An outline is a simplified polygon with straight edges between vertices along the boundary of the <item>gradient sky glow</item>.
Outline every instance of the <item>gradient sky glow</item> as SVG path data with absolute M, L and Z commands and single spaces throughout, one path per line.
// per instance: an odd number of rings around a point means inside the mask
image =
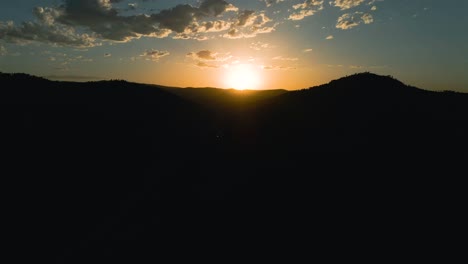
M 175 0 L 17 0 L 0 2 L 0 72 L 23 72 L 53 79 L 79 81 L 103 79 L 125 79 L 131 81 L 183 87 L 231 87 L 241 75 L 256 89 L 299 89 L 321 84 L 348 74 L 366 71 L 393 76 L 408 84 L 431 90 L 452 90 L 468 92 L 468 1 L 458 0 L 189 0 L 183 1 Z

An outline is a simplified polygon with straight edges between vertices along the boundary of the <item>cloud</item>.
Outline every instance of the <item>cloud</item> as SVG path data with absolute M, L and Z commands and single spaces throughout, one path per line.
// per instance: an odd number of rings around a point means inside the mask
M 274 4 L 277 3 L 275 4 L 282 2 L 284 2 L 284 0 L 261 0 L 259 1 L 265 2 L 266 6 L 269 7 Z
M 336 7 L 338 7 L 342 10 L 346 10 L 351 8 L 356 7 L 362 4 L 365 0 L 335 0 L 330 2 L 330 5 L 332 5 Z
M 322 0 L 305 0 L 303 3 L 299 4 L 293 5 L 293 9 L 296 10 L 290 15 L 288 19 L 291 20 L 301 20 L 308 16 L 312 16 L 313 15 L 317 12 L 321 10 L 323 10 L 323 5 L 324 1 Z
M 345 14 L 339 17 L 337 22 L 336 27 L 337 28 L 344 30 L 350 29 L 355 27 L 361 24 L 361 23 L 368 24 L 373 23 L 373 16 L 370 14 L 365 13 L 361 12 L 354 12 L 356 13 L 351 13 Z
M 232 56 L 228 54 L 224 54 L 224 55 L 208 50 L 200 50 L 202 51 L 188 53 L 186 56 L 194 60 L 197 67 L 206 68 L 218 68 L 221 67 L 215 63 L 226 61 L 232 58 Z
M 366 4 L 369 5 L 373 5 L 377 2 L 382 2 L 385 0 L 371 0 Z
M 263 70 L 293 70 L 297 69 L 295 67 L 283 66 L 274 66 L 268 65 L 270 66 L 262 66 Z
M 365 25 L 366 24 L 370 24 L 374 22 L 373 17 L 371 14 L 366 14 L 368 13 L 364 14 L 363 14 L 361 18 Z
M 197 59 L 206 60 L 216 60 L 216 54 L 208 50 L 204 50 L 194 53 L 190 53 L 186 55 Z
M 205 0 L 200 4 L 199 11 L 205 16 L 218 16 L 223 13 L 227 11 L 238 11 L 238 8 L 230 4 L 223 0 Z
M 254 50 L 258 50 L 257 51 L 264 49 L 271 48 L 273 47 L 271 44 L 262 42 L 253 42 L 255 43 L 251 43 L 250 48 Z
M 139 56 L 145 59 L 145 60 L 158 61 L 163 57 L 168 56 L 171 54 L 167 51 L 161 51 L 153 49 L 152 50 L 148 50 Z
M 304 49 L 303 52 L 308 53 L 308 52 L 312 52 L 314 50 L 310 48 L 307 49 Z
M 195 65 L 202 68 L 219 68 L 219 66 L 211 64 L 209 64 L 205 62 L 199 62 Z
M 33 13 L 35 17 L 35 21 L 24 22 L 19 25 L 15 25 L 13 21 L 0 22 L 0 39 L 17 44 L 27 44 L 33 42 L 39 42 L 46 43 L 58 46 L 72 46 L 80 48 L 91 47 L 99 45 L 94 34 L 83 34 L 77 33 L 73 27 L 66 25 L 56 23 L 56 18 L 60 16 L 60 12 L 51 8 L 46 8 L 38 7 L 34 9 Z
M 66 0 L 63 6 L 55 10 L 60 14 L 56 19 L 59 23 L 75 27 L 83 27 L 97 34 L 104 39 L 118 41 L 126 41 L 143 36 L 160 37 L 166 37 L 170 32 L 179 30 L 194 19 L 194 13 L 198 13 L 197 8 L 186 5 L 179 5 L 174 8 L 168 10 L 164 10 L 157 14 L 148 15 L 144 14 L 129 16 L 123 16 L 119 15 L 119 11 L 111 6 L 114 1 L 106 0 Z M 174 16 L 173 23 L 167 18 L 170 16 Z
M 178 35 L 188 32 L 205 32 L 226 31 L 232 27 L 219 19 L 214 22 L 205 20 L 218 17 L 226 12 L 237 12 L 238 8 L 223 0 L 202 0 L 198 7 L 186 4 L 181 4 L 153 13 L 123 16 L 119 13 L 126 10 L 117 8 L 113 5 L 123 0 L 63 0 L 63 4 L 53 8 L 45 8 L 39 7 L 34 10 L 35 21 L 29 22 L 16 26 L 11 22 L 0 22 L 0 39 L 18 43 L 26 43 L 34 41 L 59 45 L 67 45 L 79 47 L 91 47 L 96 45 L 97 39 L 126 42 L 144 36 L 149 37 L 164 38 L 170 36 L 174 32 Z M 78 34 L 76 30 L 78 27 L 80 31 L 85 30 L 90 34 Z M 203 39 L 203 37 L 194 35 L 188 37 Z M 131 4 L 126 7 L 137 8 L 136 4 Z
M 191 52 L 187 54 L 187 57 L 189 57 L 195 60 L 210 61 L 224 61 L 228 60 L 233 57 L 231 56 L 228 54 L 227 54 L 223 56 L 218 53 L 207 50 L 200 50 L 202 51 L 195 52 Z
M 377 6 L 372 6 L 371 10 L 374 11 L 376 11 L 378 9 Z
M 291 58 L 279 56 L 277 56 L 271 59 L 275 60 L 288 61 L 297 61 L 300 59 L 296 58 Z
M 334 36 L 332 35 L 330 35 L 326 37 L 326 40 L 330 40 L 334 39 Z
M 138 5 L 137 3 L 129 3 L 128 6 L 128 10 L 136 10 Z
M 258 13 L 254 11 L 250 10 L 244 10 L 239 12 L 237 17 L 231 22 L 229 31 L 223 35 L 226 38 L 232 39 L 245 38 L 249 38 L 257 36 L 259 34 L 271 33 L 271 32 L 275 31 L 277 24 L 278 23 L 271 25 L 272 20 L 267 16 L 263 13 Z

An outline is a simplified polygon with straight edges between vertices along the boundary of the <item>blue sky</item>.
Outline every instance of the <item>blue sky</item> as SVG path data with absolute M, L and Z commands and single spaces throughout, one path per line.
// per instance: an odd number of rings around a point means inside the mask
M 468 2 L 456 0 L 303 0 L 193 0 L 189 1 L 141 0 L 40 0 L 0 1 L 0 72 L 23 72 L 55 79 L 81 81 L 101 79 L 125 79 L 131 81 L 175 86 L 270 89 L 282 88 L 299 89 L 321 84 L 352 73 L 367 71 L 396 77 L 406 83 L 430 90 L 452 90 L 468 92 L 468 33 L 466 35 Z

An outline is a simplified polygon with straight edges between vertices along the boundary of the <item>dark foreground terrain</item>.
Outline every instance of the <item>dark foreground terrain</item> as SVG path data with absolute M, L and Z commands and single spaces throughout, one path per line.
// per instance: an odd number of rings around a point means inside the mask
M 332 243 L 340 241 L 351 246 L 361 239 L 369 241 L 365 250 L 376 253 L 390 249 L 381 241 L 394 241 L 398 247 L 416 249 L 411 241 L 432 241 L 452 230 L 463 214 L 463 197 L 468 161 L 468 95 L 454 92 L 431 92 L 408 86 L 390 77 L 364 73 L 336 80 L 328 84 L 299 91 L 242 91 L 211 89 L 181 89 L 138 84 L 121 81 L 106 81 L 85 83 L 55 82 L 23 74 L 0 74 L 0 103 L 2 164 L 1 169 L 5 197 L 4 216 L 8 223 L 6 227 L 21 246 L 18 256 L 60 263 L 138 263 L 156 262 L 170 251 L 174 261 L 181 257 L 199 261 L 220 254 L 218 261 L 246 259 L 247 253 L 256 253 L 259 261 L 270 259 L 292 262 L 297 253 L 314 249 L 334 255 Z

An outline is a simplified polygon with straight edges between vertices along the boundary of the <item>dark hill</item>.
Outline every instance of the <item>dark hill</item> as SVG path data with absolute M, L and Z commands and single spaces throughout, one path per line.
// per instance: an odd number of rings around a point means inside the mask
M 7 196 L 12 199 L 4 212 L 16 237 L 24 238 L 33 245 L 22 251 L 35 256 L 28 248 L 34 248 L 60 263 L 106 262 L 137 263 L 140 258 L 152 258 L 184 240 L 188 246 L 183 247 L 186 255 L 217 251 L 228 256 L 227 248 L 241 246 L 257 249 L 259 244 L 282 252 L 305 247 L 298 235 L 318 239 L 325 244 L 339 237 L 373 239 L 377 236 L 400 241 L 410 226 L 413 236 L 427 237 L 427 231 L 438 225 L 435 215 L 456 219 L 462 184 L 468 162 L 468 95 L 451 92 L 430 92 L 406 85 L 390 77 L 364 73 L 336 80 L 324 85 L 298 91 L 241 91 L 208 89 L 179 89 L 117 81 L 107 81 L 83 83 L 57 82 L 22 74 L 0 74 L 0 118 L 2 126 L 2 175 Z M 217 242 L 215 248 L 204 245 L 202 237 Z
M 311 152 L 357 152 L 362 154 L 372 150 L 380 154 L 390 155 L 396 151 L 404 149 L 407 155 L 409 150 L 414 151 L 414 156 L 407 159 L 419 159 L 421 154 L 437 156 L 444 156 L 452 152 L 456 157 L 465 146 L 466 142 L 462 137 L 454 137 L 454 133 L 461 136 L 462 131 L 467 131 L 468 95 L 450 92 L 431 92 L 406 85 L 390 77 L 364 73 L 336 80 L 324 85 L 282 95 L 276 98 L 263 108 L 260 117 L 264 126 L 259 134 L 272 137 L 266 144 L 278 146 L 275 142 L 284 142 L 278 139 L 291 135 L 295 135 L 286 144 L 285 148 L 295 152 L 299 145 L 310 147 Z
M 231 89 L 203 88 L 166 88 L 166 90 L 188 100 L 189 100 L 202 106 L 215 111 L 228 111 L 232 112 L 239 111 L 248 111 L 252 108 L 270 99 L 288 92 L 285 90 L 242 90 L 242 91 Z

